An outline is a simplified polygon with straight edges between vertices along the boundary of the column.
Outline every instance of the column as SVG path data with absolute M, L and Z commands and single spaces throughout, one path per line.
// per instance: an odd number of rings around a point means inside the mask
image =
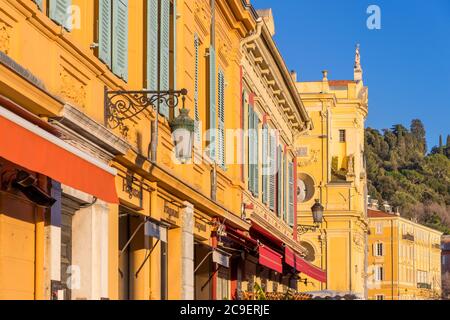
M 182 300 L 194 300 L 194 208 L 192 204 L 188 202 L 183 202 L 184 207 L 181 212 L 182 220 L 182 234 L 181 238 L 182 248 L 182 294 Z

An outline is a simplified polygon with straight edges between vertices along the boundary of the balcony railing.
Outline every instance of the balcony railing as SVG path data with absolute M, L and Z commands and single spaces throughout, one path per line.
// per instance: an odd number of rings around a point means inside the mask
M 405 234 L 402 237 L 402 239 L 410 241 L 414 241 L 415 240 L 415 236 L 413 234 L 409 233 Z
M 426 289 L 431 290 L 431 284 L 425 283 L 417 283 L 417 287 L 420 289 Z

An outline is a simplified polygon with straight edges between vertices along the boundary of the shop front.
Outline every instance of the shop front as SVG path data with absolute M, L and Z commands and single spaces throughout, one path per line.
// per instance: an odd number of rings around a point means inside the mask
M 118 203 L 114 180 L 116 171 L 91 155 L 73 146 L 61 138 L 61 132 L 54 126 L 42 120 L 7 98 L 0 96 L 0 244 L 0 299 L 74 299 L 78 298 L 93 299 L 108 298 L 108 251 L 102 250 L 102 246 L 108 247 L 107 226 L 109 207 Z M 88 241 L 90 233 L 99 236 L 95 241 Z M 94 253 L 98 253 L 98 261 L 94 262 L 90 257 Z M 88 274 L 99 275 L 97 284 Z

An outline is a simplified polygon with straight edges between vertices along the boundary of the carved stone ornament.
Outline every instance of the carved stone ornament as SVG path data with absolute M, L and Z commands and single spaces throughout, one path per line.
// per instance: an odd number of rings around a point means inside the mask
M 86 99 L 86 88 L 84 83 L 83 83 L 75 77 L 64 68 L 63 68 L 60 73 L 61 84 L 60 85 L 59 95 L 63 98 L 79 107 L 84 108 Z
M 316 149 L 314 150 L 310 150 L 310 155 L 308 158 L 304 159 L 299 159 L 298 162 L 298 166 L 301 167 L 305 167 L 318 162 L 319 160 L 319 158 L 320 150 Z
M 11 37 L 10 33 L 10 29 L 4 22 L 0 22 L 0 51 L 1 51 L 7 54 L 10 49 L 10 41 Z

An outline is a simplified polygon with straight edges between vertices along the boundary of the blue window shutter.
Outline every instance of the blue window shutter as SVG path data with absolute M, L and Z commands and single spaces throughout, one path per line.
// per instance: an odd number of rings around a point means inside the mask
M 277 185 L 277 212 L 279 217 L 282 217 L 282 151 L 281 147 L 278 147 L 277 158 Z
M 294 187 L 294 167 L 292 162 L 290 162 L 289 165 L 289 201 L 289 208 L 288 223 L 292 228 L 294 225 L 294 216 L 295 212 L 294 203 L 294 196 L 295 192 Z
M 218 122 L 218 135 L 219 133 L 218 142 L 219 146 L 218 155 L 218 163 L 225 169 L 225 77 L 223 71 L 219 71 L 218 82 Z
M 268 134 L 266 125 L 264 125 L 262 132 L 262 160 L 263 165 L 262 176 L 262 200 L 264 204 L 268 204 L 268 174 L 267 176 L 268 170 L 267 165 L 268 165 L 267 161 L 268 155 Z
M 50 0 L 49 3 L 49 17 L 54 21 L 68 30 L 71 30 L 70 8 L 72 4 L 70 0 Z
M 99 22 L 98 20 L 99 28 L 99 59 L 105 63 L 110 69 L 112 66 L 112 53 L 111 55 L 112 46 L 112 0 L 99 0 Z
M 194 36 L 194 58 L 195 62 L 194 71 L 194 109 L 195 131 L 195 145 L 199 148 L 201 144 L 201 134 L 199 124 L 200 126 L 199 103 L 199 59 L 200 41 L 196 33 Z
M 153 91 L 157 91 L 158 69 L 158 31 L 159 27 L 158 20 L 158 0 L 147 0 L 147 64 L 146 62 L 147 68 L 146 72 L 147 80 L 147 89 Z
M 161 0 L 161 25 L 160 34 L 161 43 L 160 64 L 160 90 L 165 91 L 170 90 L 170 23 L 171 25 L 170 16 L 170 0 Z M 169 107 L 163 102 L 160 106 L 160 114 L 169 119 Z
M 126 81 L 128 81 L 128 25 L 129 21 L 128 16 L 128 0 L 114 0 L 113 3 L 113 26 L 112 63 L 112 72 Z
M 209 127 L 210 131 L 209 142 L 209 154 L 210 158 L 214 161 L 216 160 L 216 136 L 215 132 L 216 126 L 216 55 L 215 50 L 213 46 L 211 46 L 209 52 L 209 113 Z
M 276 176 L 276 137 L 274 133 L 270 132 L 270 167 L 269 188 L 269 206 L 272 211 L 275 211 L 275 192 L 276 184 L 275 180 Z
M 42 11 L 43 7 L 43 0 L 33 0 L 37 5 L 40 10 Z

